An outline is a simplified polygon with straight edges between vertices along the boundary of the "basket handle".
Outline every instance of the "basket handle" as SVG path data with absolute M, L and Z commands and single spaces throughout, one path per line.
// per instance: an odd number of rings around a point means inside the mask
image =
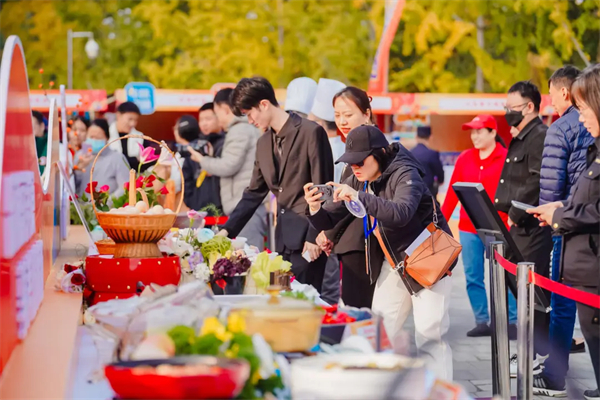
M 122 137 L 120 137 L 109 142 L 98 152 L 91 167 L 90 174 L 90 185 L 93 180 L 93 174 L 95 166 L 99 156 L 105 149 L 109 148 L 111 144 L 124 139 L 134 138 L 139 139 L 144 139 L 155 143 L 167 150 L 172 157 L 176 164 L 179 169 L 180 174 L 182 183 L 181 188 L 181 197 L 178 205 L 175 214 L 178 214 L 180 210 L 183 203 L 185 186 L 184 184 L 184 179 L 183 175 L 182 168 L 174 154 L 163 141 L 160 142 L 152 138 L 145 135 L 135 135 L 129 134 Z M 91 201 L 94 211 L 97 217 L 98 211 L 95 204 L 93 190 L 90 190 Z

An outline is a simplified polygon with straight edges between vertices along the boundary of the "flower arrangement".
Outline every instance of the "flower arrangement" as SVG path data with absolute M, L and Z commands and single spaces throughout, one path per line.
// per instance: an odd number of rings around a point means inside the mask
M 86 193 L 90 195 L 93 191 L 95 204 L 98 210 L 103 211 L 108 211 L 110 207 L 108 203 L 109 199 L 109 192 L 110 188 L 108 185 L 104 185 L 98 189 L 98 182 L 94 181 L 89 183 L 86 188 L 84 194 L 80 197 L 76 195 L 75 199 L 70 198 L 71 202 L 70 209 L 70 216 L 71 222 L 75 225 L 82 225 L 82 222 L 73 203 L 74 201 L 78 202 L 90 229 L 94 229 L 98 224 L 91 202 L 91 199 L 87 197 Z
M 179 256 L 184 276 L 192 276 L 205 282 L 213 281 L 223 288 L 224 284 L 223 278 L 238 276 L 246 276 L 252 264 L 248 253 L 252 253 L 251 248 L 241 249 L 235 249 L 232 242 L 229 238 L 218 236 L 211 230 L 204 227 L 204 220 L 199 228 L 193 229 L 194 221 L 205 218 L 208 213 L 191 210 L 187 214 L 190 221 L 190 228 L 170 231 L 158 244 L 162 252 Z
M 127 181 L 124 185 L 124 193 L 118 197 L 112 199 L 112 208 L 118 209 L 130 206 L 136 206 L 137 202 L 142 201 L 144 196 L 136 189 L 140 189 L 146 194 L 148 201 L 148 205 L 150 209 L 154 206 L 158 204 L 158 196 L 168 194 L 168 190 L 165 185 L 166 180 L 162 178 L 152 169 L 141 172 L 142 165 L 158 160 L 156 165 L 160 165 L 161 162 L 164 162 L 166 157 L 171 157 L 167 154 L 164 158 L 160 155 L 155 153 L 155 149 L 151 147 L 143 147 L 140 143 L 140 161 L 137 172 L 132 170 L 131 173 L 135 175 L 135 188 L 131 189 L 135 191 L 135 200 L 136 204 L 130 204 L 130 187 L 133 184 Z M 164 184 L 157 192 L 154 187 L 156 181 Z
M 85 270 L 85 265 L 84 261 L 80 261 L 73 263 L 65 263 L 62 269 L 57 272 L 55 276 L 55 289 L 58 291 L 62 291 L 66 293 L 82 293 L 84 290 L 84 286 L 86 281 Z
M 168 336 L 172 339 L 175 346 L 175 355 L 210 355 L 231 358 L 240 358 L 248 361 L 251 369 L 250 376 L 238 398 L 243 399 L 263 399 L 267 393 L 276 395 L 278 391 L 284 389 L 283 381 L 277 373 L 278 364 L 270 347 L 260 335 L 249 336 L 245 332 L 245 320 L 237 313 L 230 313 L 226 325 L 222 324 L 217 317 L 209 317 L 205 319 L 198 336 L 193 328 L 186 326 L 177 326 L 168 331 Z

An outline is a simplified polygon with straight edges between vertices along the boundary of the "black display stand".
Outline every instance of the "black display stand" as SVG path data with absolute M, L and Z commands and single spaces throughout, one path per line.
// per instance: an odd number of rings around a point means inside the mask
M 467 213 L 486 249 L 486 258 L 490 258 L 489 250 L 491 242 L 498 241 L 503 242 L 505 247 L 513 256 L 514 263 L 525 262 L 523 257 L 509 232 L 500 217 L 491 200 L 487 194 L 482 184 L 478 183 L 457 183 L 452 186 L 463 208 Z M 538 311 L 545 312 L 549 311 L 550 304 L 542 289 L 536 286 L 535 289 L 535 306 Z M 516 277 L 511 274 L 506 273 L 506 279 L 507 285 L 515 297 L 517 297 Z

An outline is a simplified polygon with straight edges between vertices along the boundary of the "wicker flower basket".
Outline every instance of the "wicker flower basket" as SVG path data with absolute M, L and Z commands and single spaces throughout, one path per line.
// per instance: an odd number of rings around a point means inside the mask
M 95 243 L 96 246 L 99 254 L 102 255 L 113 255 L 114 257 L 116 244 L 115 243 L 111 238 L 106 238 L 108 239 L 103 239 L 96 242 Z
M 181 195 L 179 203 L 173 214 L 155 215 L 134 214 L 130 215 L 116 214 L 98 211 L 95 205 L 92 190 L 91 201 L 99 224 L 106 233 L 115 243 L 114 254 L 115 258 L 150 258 L 163 256 L 159 249 L 157 244 L 168 232 L 173 226 L 177 215 L 181 208 L 184 196 L 184 185 L 182 185 Z M 141 135 L 127 135 L 106 144 L 96 156 L 90 172 L 90 182 L 93 182 L 93 176 L 94 168 L 100 154 L 114 142 L 128 138 L 142 138 L 158 144 L 169 152 L 175 160 L 180 171 L 182 182 L 184 178 L 181 167 L 171 151 L 163 142 L 159 142 L 149 137 Z M 144 190 L 138 189 L 142 195 L 143 200 L 149 205 Z

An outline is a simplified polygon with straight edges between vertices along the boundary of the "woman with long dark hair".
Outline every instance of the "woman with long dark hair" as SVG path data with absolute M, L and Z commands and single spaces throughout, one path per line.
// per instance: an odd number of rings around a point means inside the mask
M 310 223 L 318 230 L 330 229 L 350 214 L 342 201 L 358 199 L 364 206 L 367 215 L 363 218 L 356 218 L 362 225 L 366 251 L 365 270 L 376 283 L 372 309 L 383 316 L 386 331 L 394 345 L 411 310 L 413 314 L 416 334 L 416 343 L 419 354 L 440 379 L 452 380 L 452 353 L 446 338 L 449 326 L 449 307 L 452 285 L 451 277 L 447 275 L 427 289 L 386 260 L 404 260 L 405 252 L 432 222 L 451 235 L 448 225 L 436 202 L 423 181 L 424 170 L 407 150 L 400 146 L 401 152 L 394 147 L 390 147 L 383 133 L 374 126 L 363 125 L 351 130 L 346 141 L 346 153 L 336 161 L 349 164 L 353 174 L 341 184 L 329 183 L 335 187 L 334 199 L 321 203 L 321 193 L 309 183 L 304 186 Z
M 317 239 L 317 244 L 326 252 L 333 251 L 338 257 L 342 267 L 342 286 L 341 295 L 343 302 L 347 305 L 355 307 L 371 307 L 375 285 L 366 271 L 364 235 L 362 222 L 351 215 L 338 223 L 334 229 L 321 233 Z M 345 138 L 351 130 L 361 125 L 371 123 L 372 110 L 369 97 L 365 91 L 355 87 L 345 87 L 333 97 L 335 124 Z M 346 164 L 342 171 L 340 182 L 343 182 L 352 175 L 352 169 Z
M 507 152 L 503 141 L 497 133 L 497 123 L 494 117 L 490 115 L 479 115 L 470 122 L 463 125 L 463 130 L 470 130 L 472 143 L 474 147 L 461 153 L 457 160 L 442 209 L 445 219 L 450 219 L 458 203 L 458 199 L 452 187 L 455 182 L 463 182 L 482 183 L 489 197 L 494 198 L 499 183 Z M 475 228 L 463 208 L 461 207 L 459 225 L 460 242 L 463 247 L 462 256 L 465 274 L 467 291 L 475 319 L 476 326 L 466 334 L 470 337 L 490 336 L 489 313 L 486 290 L 484 281 L 485 269 L 484 263 L 485 257 L 485 246 L 477 234 Z M 514 340 L 516 336 L 516 301 L 511 292 L 509 298 L 509 337 Z M 507 224 L 508 214 L 499 212 L 502 221 Z
M 576 79 L 571 87 L 571 94 L 574 104 L 580 113 L 579 119 L 595 140 L 595 144 L 588 148 L 587 157 L 587 167 L 579 177 L 568 201 L 549 203 L 526 211 L 533 214 L 541 221 L 540 226 L 550 225 L 556 233 L 563 236 L 563 247 L 561 265 L 561 282 L 586 292 L 598 294 L 600 285 L 600 114 L 600 63 L 585 69 Z M 578 302 L 577 309 L 581 329 L 588 347 L 595 375 L 597 388 L 600 384 L 600 310 Z M 586 390 L 583 395 L 587 399 L 600 399 L 599 390 Z M 534 389 L 544 387 L 544 382 L 536 377 Z

